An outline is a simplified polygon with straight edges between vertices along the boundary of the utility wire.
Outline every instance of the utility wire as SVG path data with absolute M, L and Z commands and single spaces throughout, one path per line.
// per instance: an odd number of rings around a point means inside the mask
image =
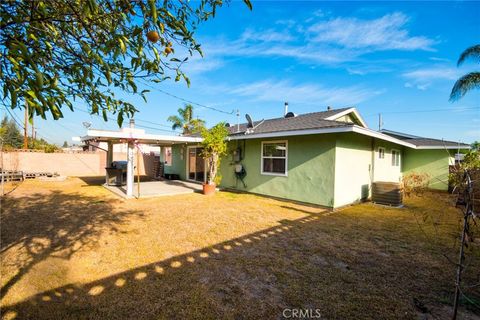
M 138 124 L 136 124 L 137 127 L 155 130 L 159 131 L 179 133 L 178 131 L 172 130 L 163 129 L 146 126 Z M 97 114 L 93 114 L 85 110 L 81 109 L 77 107 L 74 107 L 75 110 L 86 113 L 90 115 L 96 116 L 103 119 L 103 116 L 101 116 Z M 117 121 L 116 119 L 109 117 L 107 117 L 107 119 L 113 121 Z M 152 123 L 156 125 L 161 125 L 161 124 L 150 122 L 148 123 Z M 140 121 L 147 122 L 146 120 L 138 120 Z M 163 125 L 161 126 L 165 126 L 167 125 Z M 134 119 L 137 120 L 139 119 Z
M 452 109 L 437 109 L 421 110 L 401 111 L 388 111 L 382 112 L 384 111 L 379 112 L 379 113 L 384 114 L 401 114 L 406 113 L 404 114 L 411 113 L 420 113 L 431 112 L 458 111 L 464 111 L 473 110 L 477 109 L 480 110 L 480 108 L 476 107 L 464 107 L 466 108 Z M 378 113 L 372 113 L 373 114 L 368 114 L 365 116 L 369 116 L 378 115 Z
M 234 114 L 235 110 L 233 110 L 229 112 L 216 108 L 195 102 L 178 96 L 170 93 L 166 91 L 155 87 L 149 84 L 144 81 L 139 81 L 141 82 L 146 86 L 152 89 L 169 96 L 184 102 L 201 107 L 212 110 L 218 112 L 230 115 Z
M 24 126 L 16 119 L 15 114 L 10 111 L 8 107 L 4 106 L 2 106 L 10 115 L 12 119 L 16 122 L 19 127 L 20 125 L 20 129 L 24 130 Z

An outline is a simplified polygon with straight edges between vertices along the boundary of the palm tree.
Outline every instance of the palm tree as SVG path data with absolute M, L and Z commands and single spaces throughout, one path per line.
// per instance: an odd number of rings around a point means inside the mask
M 193 119 L 193 106 L 187 103 L 184 108 L 178 108 L 178 116 L 176 115 L 169 116 L 167 120 L 173 123 L 172 128 L 174 130 L 181 128 L 183 130 L 183 134 L 191 134 L 199 128 L 204 126 L 205 121 L 198 119 Z
M 450 101 L 455 101 L 463 97 L 466 93 L 472 89 L 476 88 L 480 88 L 480 72 L 470 72 L 457 80 L 452 89 L 450 96 Z M 475 45 L 465 50 L 462 54 L 461 54 L 457 63 L 457 66 L 460 66 L 465 60 L 469 59 L 473 59 L 480 60 L 480 45 Z

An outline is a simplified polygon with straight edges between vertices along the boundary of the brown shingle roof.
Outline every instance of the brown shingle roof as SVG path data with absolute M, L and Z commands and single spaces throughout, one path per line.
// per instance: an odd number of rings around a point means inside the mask
M 254 121 L 254 128 L 252 133 L 258 134 L 259 133 L 267 133 L 287 131 L 304 130 L 313 129 L 354 126 L 352 124 L 338 121 L 328 120 L 324 119 L 350 108 L 343 108 L 332 110 L 303 114 L 294 117 L 286 118 L 282 117 L 282 118 L 267 119 L 261 123 L 261 121 Z M 236 125 L 232 125 L 229 129 L 231 135 L 244 135 L 248 127 L 246 123 L 240 124 L 238 131 Z

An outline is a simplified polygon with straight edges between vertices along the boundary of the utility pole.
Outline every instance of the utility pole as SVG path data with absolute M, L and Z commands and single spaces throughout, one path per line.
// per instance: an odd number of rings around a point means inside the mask
M 26 102 L 25 105 L 25 111 L 24 128 L 24 143 L 23 147 L 24 149 L 28 149 L 28 107 Z
M 236 112 L 237 122 L 237 130 L 235 131 L 239 132 L 240 131 L 239 128 L 240 122 L 239 124 L 240 119 L 239 121 L 240 113 L 238 108 Z
M 379 112 L 378 125 L 378 129 L 379 131 L 382 130 L 383 122 L 382 118 L 382 114 L 380 113 Z

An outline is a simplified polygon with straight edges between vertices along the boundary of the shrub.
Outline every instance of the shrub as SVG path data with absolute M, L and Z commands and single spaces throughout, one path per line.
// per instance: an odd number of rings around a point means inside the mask
M 419 173 L 413 172 L 403 176 L 402 181 L 403 188 L 405 196 L 409 196 L 412 194 L 418 195 L 422 195 L 428 188 L 429 184 L 429 175 L 425 173 Z

